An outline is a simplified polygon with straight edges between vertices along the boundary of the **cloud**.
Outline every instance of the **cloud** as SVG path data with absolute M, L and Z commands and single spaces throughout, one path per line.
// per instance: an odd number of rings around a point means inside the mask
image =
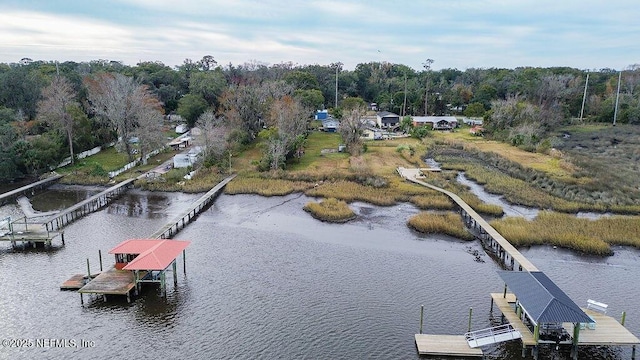
M 284 2 L 277 0 L 183 0 L 177 3 L 167 0 L 106 0 L 98 5 L 91 2 L 78 2 L 71 10 L 39 0 L 26 3 L 9 0 L 11 7 L 0 5 L 0 61 L 9 62 L 25 57 L 82 61 L 100 58 L 107 58 L 133 64 L 139 61 L 161 61 L 168 65 L 179 65 L 185 58 L 198 59 L 205 55 L 212 55 L 221 63 L 239 64 L 254 59 L 272 64 L 289 61 L 299 64 L 327 64 L 340 60 L 349 69 L 362 62 L 385 61 L 401 63 L 419 70 L 425 58 L 435 58 L 434 69 L 445 68 L 541 66 L 567 65 L 581 68 L 606 67 L 622 67 L 638 61 L 640 50 L 632 46 L 640 35 L 635 2 L 619 0 L 608 3 L 587 4 L 582 1 L 520 0 L 446 0 L 419 1 L 399 0 L 393 3 L 379 0 L 319 0 Z M 27 6 L 40 11 L 25 11 Z

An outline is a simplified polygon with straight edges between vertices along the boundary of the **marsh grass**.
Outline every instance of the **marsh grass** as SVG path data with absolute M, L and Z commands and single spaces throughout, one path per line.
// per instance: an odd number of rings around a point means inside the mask
M 238 176 L 226 185 L 225 189 L 225 193 L 230 195 L 241 194 L 257 194 L 263 196 L 282 196 L 297 192 L 303 191 L 314 185 L 310 183 L 301 181 L 294 181 L 279 179 L 271 179 L 256 177 L 242 177 Z
M 623 216 L 603 217 L 596 220 L 592 220 L 555 212 L 543 211 L 531 222 L 523 218 L 512 217 L 492 221 L 491 225 L 515 246 L 525 246 L 545 244 L 549 244 L 590 254 L 599 255 L 612 255 L 611 245 L 622 245 L 640 248 L 640 218 L 636 217 Z
M 454 208 L 453 204 L 449 197 L 445 195 L 441 194 L 435 194 L 433 195 L 417 195 L 413 196 L 409 199 L 414 205 L 423 210 L 429 210 L 427 209 L 438 210 L 453 210 Z
M 433 233 L 443 234 L 466 240 L 473 240 L 474 236 L 466 229 L 462 220 L 459 214 L 450 212 L 442 214 L 426 212 L 422 212 L 413 216 L 408 220 L 407 225 L 414 230 L 424 233 L 435 234 Z
M 311 214 L 313 217 L 323 221 L 334 222 L 345 222 L 355 218 L 356 216 L 346 202 L 333 198 L 329 198 L 319 202 L 310 202 L 305 205 L 303 209 Z

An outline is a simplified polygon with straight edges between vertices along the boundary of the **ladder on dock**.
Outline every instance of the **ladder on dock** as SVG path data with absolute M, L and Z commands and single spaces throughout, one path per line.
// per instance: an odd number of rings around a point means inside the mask
M 518 339 L 522 337 L 521 333 L 508 324 L 498 326 L 466 333 L 465 337 L 470 347 L 475 348 L 487 345 Z

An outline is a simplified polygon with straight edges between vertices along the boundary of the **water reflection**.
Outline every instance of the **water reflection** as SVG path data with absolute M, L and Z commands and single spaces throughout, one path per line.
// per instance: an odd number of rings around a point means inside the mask
M 103 253 L 125 239 L 146 237 L 197 199 L 197 195 L 133 192 L 113 202 L 115 211 L 103 210 L 86 216 L 65 228 L 66 246 L 52 252 L 0 252 L 0 284 L 0 311 L 4 336 L 27 337 L 80 338 L 96 341 L 93 349 L 32 349 L 8 354 L 9 358 L 43 358 L 56 359 L 102 357 L 183 358 L 314 358 L 351 359 L 355 358 L 418 359 L 412 336 L 418 331 L 420 305 L 425 305 L 425 332 L 435 334 L 462 334 L 467 331 L 468 309 L 473 307 L 472 329 L 487 328 L 499 320 L 499 311 L 489 312 L 490 292 L 502 292 L 503 284 L 496 272 L 498 266 L 486 256 L 477 241 L 465 242 L 443 236 L 429 236 L 413 232 L 406 227 L 406 219 L 419 211 L 409 203 L 384 208 L 362 203 L 351 204 L 359 218 L 343 225 L 319 222 L 301 209 L 311 199 L 298 194 L 269 198 L 244 195 L 221 195 L 210 209 L 179 233 L 178 238 L 193 241 L 186 252 L 186 276 L 179 263 L 176 290 L 170 273 L 167 277 L 167 298 L 159 296 L 158 287 L 149 287 L 129 305 L 124 298 L 105 303 L 98 297 L 81 306 L 78 293 L 58 291 L 59 284 L 73 274 L 86 272 L 86 258 L 91 260 L 92 273 L 97 271 L 97 249 Z M 597 260 L 549 247 L 523 249 L 523 253 L 581 305 L 590 297 L 608 303 L 612 315 L 626 310 L 630 329 L 639 334 L 637 301 L 640 291 L 635 285 L 640 268 L 640 251 L 620 248 L 613 257 Z M 629 348 L 580 348 L 580 358 L 600 360 L 630 358 Z M 487 359 L 521 359 L 521 346 L 517 341 L 486 347 Z M 540 358 L 567 358 L 545 347 Z M 105 269 L 113 264 L 113 258 L 104 255 Z M 12 212 L 11 206 L 3 206 L 0 212 Z

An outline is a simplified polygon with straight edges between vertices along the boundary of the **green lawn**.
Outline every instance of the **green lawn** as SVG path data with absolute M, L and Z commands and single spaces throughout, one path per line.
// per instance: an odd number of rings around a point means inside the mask
M 127 155 L 123 153 L 118 153 L 114 146 L 109 148 L 105 149 L 94 155 L 86 158 L 77 160 L 74 166 L 67 166 L 60 170 L 64 171 L 76 171 L 88 168 L 92 168 L 95 164 L 99 164 L 104 170 L 109 171 L 120 169 L 129 162 Z
M 321 155 L 321 151 L 324 149 L 333 149 L 337 150 L 338 146 L 341 142 L 341 136 L 337 133 L 330 133 L 315 131 L 309 134 L 306 141 L 305 151 L 303 155 L 300 159 L 292 161 L 287 167 L 288 170 L 302 170 L 310 168 L 312 164 L 320 162 L 325 162 L 325 159 L 331 159 L 340 160 L 349 158 L 347 153 L 332 153 Z

